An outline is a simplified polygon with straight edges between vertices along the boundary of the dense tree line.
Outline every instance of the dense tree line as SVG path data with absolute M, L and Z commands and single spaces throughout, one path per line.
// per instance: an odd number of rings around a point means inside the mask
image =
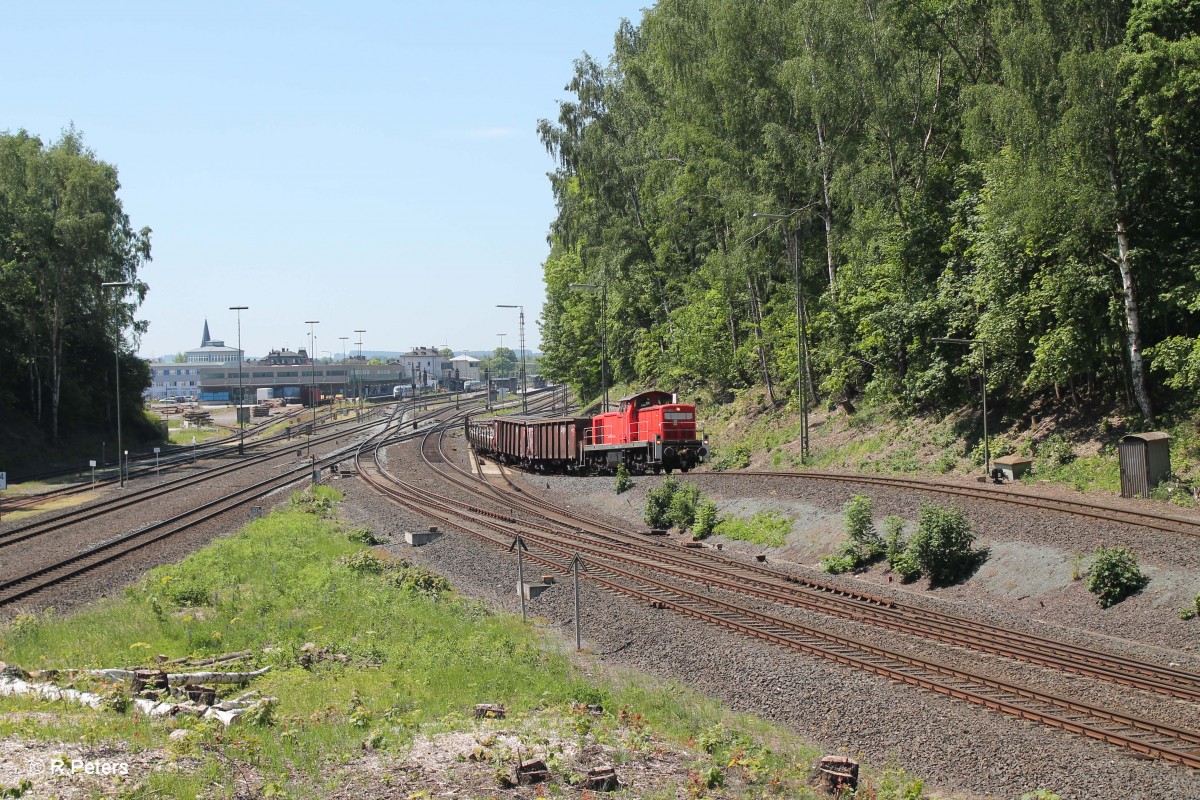
M 130 433 L 135 433 L 141 406 L 141 392 L 149 383 L 148 368 L 135 355 L 134 339 L 146 326 L 132 317 L 148 288 L 138 278 L 138 268 L 150 258 L 150 229 L 134 230 L 120 203 L 117 170 L 86 148 L 79 133 L 72 128 L 49 145 L 23 131 L 0 134 L 0 342 L 0 404 L 4 409 L 3 425 L 11 433 L 30 425 L 41 431 L 50 444 L 84 431 L 106 432 L 115 427 L 115 372 L 119 361 L 121 372 L 122 412 Z M 130 286 L 102 288 L 101 283 L 128 281 Z
M 1149 420 L 1174 391 L 1200 389 L 1200 251 L 1196 243 L 1200 189 L 1200 0 L 661 0 L 636 23 L 623 23 L 607 65 L 586 55 L 577 61 L 557 120 L 540 122 L 540 138 L 560 164 L 551 181 L 558 208 L 544 270 L 548 298 L 542 314 L 543 372 L 594 395 L 606 368 L 609 381 L 707 386 L 719 393 L 758 383 L 779 403 L 797 396 L 801 361 L 812 396 L 831 401 L 859 392 L 913 406 L 959 401 L 986 351 L 990 388 L 1011 399 L 1043 397 L 1128 404 Z M 968 350 L 938 337 L 980 340 Z

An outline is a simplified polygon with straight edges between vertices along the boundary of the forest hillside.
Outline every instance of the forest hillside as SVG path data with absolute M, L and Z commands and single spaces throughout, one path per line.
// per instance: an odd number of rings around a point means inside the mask
M 1038 403 L 1120 410 L 1150 427 L 1163 412 L 1193 403 L 1200 380 L 1200 258 L 1196 240 L 1200 186 L 1200 1 L 1184 0 L 1077 2 L 1073 0 L 763 0 L 662 0 L 616 31 L 612 56 L 604 62 L 586 54 L 577 61 L 556 119 L 540 122 L 540 138 L 559 165 L 550 177 L 557 204 L 546 262 L 542 372 L 593 397 L 604 384 L 656 385 L 726 398 L 747 387 L 762 387 L 770 403 L 785 409 L 803 392 L 815 409 L 859 396 L 924 412 L 972 405 L 980 395 L 977 376 L 986 373 L 989 396 L 1008 414 Z

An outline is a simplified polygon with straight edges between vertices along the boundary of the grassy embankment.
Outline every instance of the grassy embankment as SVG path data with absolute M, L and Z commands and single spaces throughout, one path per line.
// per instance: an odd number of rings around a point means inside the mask
M 684 689 L 627 678 L 599 684 L 588 681 L 556 643 L 507 615 L 497 615 L 450 592 L 440 577 L 383 556 L 356 541 L 328 515 L 336 499 L 324 488 L 320 496 L 258 521 L 176 565 L 155 569 L 125 594 L 68 617 L 23 615 L 0 629 L 0 659 L 27 669 L 116 667 L 150 663 L 158 653 L 173 658 L 251 650 L 255 655 L 235 668 L 273 667 L 251 687 L 279 701 L 264 720 L 238 722 L 230 730 L 187 716 L 151 721 L 133 712 L 97 711 L 27 699 L 0 699 L 0 737 L 94 745 L 113 740 L 161 758 L 165 769 L 134 777 L 121 789 L 124 797 L 230 797 L 233 775 L 248 776 L 258 795 L 316 798 L 336 784 L 367 748 L 398 759 L 417 736 L 502 724 L 510 730 L 532 719 L 524 751 L 535 752 L 552 730 L 565 727 L 567 739 L 617 746 L 617 763 L 668 743 L 691 750 L 684 783 L 635 797 L 765 796 L 816 797 L 807 784 L 808 770 L 818 752 L 753 718 L 737 717 Z M 896 771 L 868 771 L 867 781 L 880 800 L 921 797 L 920 784 Z M 477 723 L 468 712 L 478 702 L 503 702 L 512 710 L 504 723 Z M 580 796 L 569 782 L 569 765 L 550 760 L 557 781 L 546 789 L 551 795 Z M 578 714 L 576 702 L 601 703 L 606 711 L 598 720 Z M 501 771 L 513 755 L 484 748 L 482 753 Z M 315 658 L 306 642 L 346 660 Z M 168 739 L 178 727 L 193 731 L 184 740 Z M 188 768 L 171 769 L 171 762 L 184 759 Z
M 830 469 L 847 469 L 878 473 L 969 475 L 982 473 L 983 449 L 977 415 L 966 412 L 947 415 L 917 417 L 862 402 L 852 415 L 840 410 L 814 411 L 810 418 L 810 453 L 807 466 Z M 1076 421 L 1053 426 L 1043 419 L 1036 429 L 1026 422 L 1003 419 L 990 435 L 991 457 L 1015 454 L 1034 458 L 1034 472 L 1022 480 L 1029 483 L 1046 482 L 1072 487 L 1080 491 L 1119 493 L 1120 477 L 1116 444 L 1122 435 L 1133 430 L 1103 418 L 1093 424 Z M 748 391 L 731 404 L 701 409 L 714 446 L 713 466 L 734 469 L 753 464 L 776 469 L 802 468 L 799 452 L 800 426 L 794 409 L 770 410 L 761 391 Z M 1160 420 L 1161 429 L 1171 434 L 1171 460 L 1176 479 L 1158 488 L 1154 497 L 1183 505 L 1195 505 L 1188 487 L 1200 483 L 1200 422 L 1191 416 Z

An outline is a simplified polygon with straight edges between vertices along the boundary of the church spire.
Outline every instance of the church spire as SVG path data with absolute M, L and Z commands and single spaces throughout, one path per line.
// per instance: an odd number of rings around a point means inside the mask
M 204 325 L 204 329 L 201 343 L 200 347 L 204 347 L 208 345 L 208 344 L 211 339 L 208 324 L 206 318 Z

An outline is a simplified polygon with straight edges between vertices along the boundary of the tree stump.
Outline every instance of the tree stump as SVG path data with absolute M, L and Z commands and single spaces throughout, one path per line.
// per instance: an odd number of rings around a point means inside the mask
M 818 763 L 818 772 L 824 787 L 829 793 L 838 794 L 845 790 L 854 791 L 857 787 L 859 772 L 859 763 L 853 759 L 843 756 L 827 755 L 822 757 Z
M 610 792 L 618 790 L 621 786 L 613 767 L 597 767 L 589 770 L 583 782 L 583 787 L 588 790 Z
M 532 761 L 520 763 L 516 769 L 516 777 L 518 785 L 531 785 L 548 781 L 550 777 L 549 769 L 541 758 Z

